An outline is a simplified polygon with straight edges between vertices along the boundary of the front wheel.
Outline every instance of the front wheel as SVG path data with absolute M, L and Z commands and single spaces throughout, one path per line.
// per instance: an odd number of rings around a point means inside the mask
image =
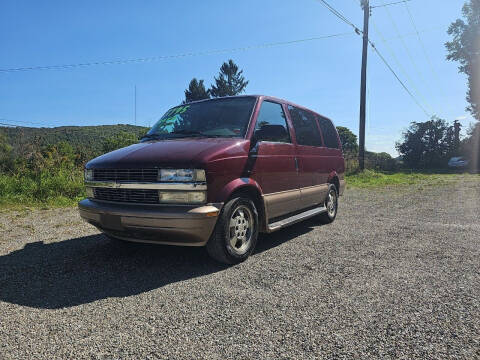
M 214 231 L 207 244 L 207 251 L 211 257 L 220 262 L 228 264 L 237 264 L 247 259 L 253 251 L 256 245 L 258 236 L 258 213 L 253 201 L 245 197 L 236 197 L 226 203 L 220 215 Z
M 337 214 L 338 206 L 338 192 L 334 184 L 329 184 L 328 192 L 327 195 L 324 206 L 326 207 L 326 211 L 320 215 L 320 221 L 325 224 L 332 223 L 335 219 Z

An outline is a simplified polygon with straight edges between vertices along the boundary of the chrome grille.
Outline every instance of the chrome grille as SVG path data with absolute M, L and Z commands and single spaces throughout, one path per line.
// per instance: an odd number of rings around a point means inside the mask
M 95 199 L 108 201 L 119 202 L 138 203 L 159 204 L 158 190 L 136 189 L 122 189 L 100 188 L 94 188 Z
M 126 181 L 149 182 L 156 182 L 157 180 L 158 170 L 154 168 L 149 168 L 145 169 L 139 168 L 141 169 L 93 169 L 93 177 L 94 181 Z

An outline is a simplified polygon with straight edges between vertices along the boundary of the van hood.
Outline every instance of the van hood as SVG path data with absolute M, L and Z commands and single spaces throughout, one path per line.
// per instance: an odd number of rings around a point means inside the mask
M 96 158 L 90 161 L 86 164 L 86 168 L 147 168 L 166 167 L 189 168 L 203 168 L 210 161 L 216 160 L 232 156 L 238 156 L 246 154 L 248 150 L 249 141 L 237 138 L 185 138 L 178 139 L 155 141 L 150 141 L 136 144 L 107 153 Z

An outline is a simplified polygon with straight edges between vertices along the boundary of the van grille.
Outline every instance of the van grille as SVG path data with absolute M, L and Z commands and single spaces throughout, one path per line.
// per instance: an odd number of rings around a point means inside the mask
M 119 202 L 138 203 L 159 204 L 158 190 L 141 189 L 121 189 L 99 188 L 94 188 L 95 199 L 108 201 Z
M 93 177 L 94 181 L 125 181 L 148 182 L 157 182 L 158 169 L 152 168 L 143 169 L 93 169 Z

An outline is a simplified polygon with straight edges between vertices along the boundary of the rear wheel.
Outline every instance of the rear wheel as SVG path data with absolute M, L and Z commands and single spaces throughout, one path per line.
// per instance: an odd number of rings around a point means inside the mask
M 220 262 L 228 264 L 234 264 L 239 263 L 247 259 L 253 251 L 256 245 L 258 236 L 258 214 L 255 205 L 249 198 L 243 197 L 236 197 L 227 202 L 223 208 L 213 233 L 207 244 L 207 251 L 211 257 Z
M 320 215 L 320 221 L 325 224 L 332 223 L 335 219 L 337 214 L 338 206 L 338 192 L 336 186 L 333 184 L 329 184 L 328 192 L 327 195 L 324 206 L 325 206 L 327 211 Z

